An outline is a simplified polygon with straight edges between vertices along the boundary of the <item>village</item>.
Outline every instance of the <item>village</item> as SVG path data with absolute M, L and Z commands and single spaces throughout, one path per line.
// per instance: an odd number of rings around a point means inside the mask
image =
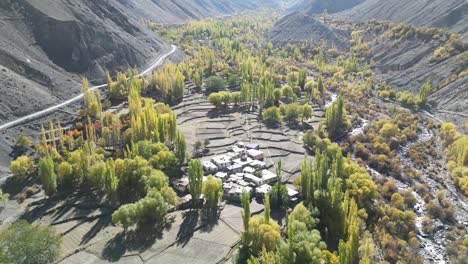
M 208 175 L 212 175 L 223 182 L 223 200 L 231 202 L 240 202 L 241 195 L 244 191 L 249 193 L 251 199 L 255 198 L 261 202 L 265 195 L 272 190 L 272 185 L 276 183 L 279 178 L 277 174 L 267 169 L 267 165 L 264 161 L 266 157 L 264 152 L 260 150 L 260 144 L 250 143 L 238 142 L 226 148 L 227 153 L 209 158 L 202 159 L 202 163 L 205 176 L 204 180 Z M 183 177 L 172 182 L 173 187 L 181 194 L 188 193 L 189 180 L 188 177 Z M 299 202 L 298 197 L 298 191 L 288 184 L 289 206 L 293 207 Z M 188 194 L 180 200 L 185 203 L 191 199 L 190 194 Z M 273 163 L 273 167 L 277 166 Z

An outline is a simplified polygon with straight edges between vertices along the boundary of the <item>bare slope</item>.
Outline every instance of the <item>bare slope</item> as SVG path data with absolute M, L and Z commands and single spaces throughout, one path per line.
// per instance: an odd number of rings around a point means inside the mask
M 466 38 L 468 30 L 468 2 L 465 0 L 416 0 L 412 1 L 404 0 L 366 0 L 365 2 L 341 13 L 337 14 L 338 17 L 357 21 L 361 21 L 373 19 L 388 20 L 399 23 L 405 23 L 419 26 L 430 27 L 441 27 L 448 28 L 453 31 L 462 33 Z
M 282 44 L 293 42 L 308 42 L 306 41 L 319 42 L 324 40 L 328 46 L 335 45 L 339 48 L 344 49 L 348 49 L 347 36 L 340 34 L 340 32 L 329 27 L 311 16 L 304 13 L 296 12 L 283 18 L 275 24 L 275 25 L 267 34 L 267 38 L 270 39 L 273 43 Z
M 125 6 L 131 16 L 135 15 L 141 18 L 159 23 L 181 23 L 187 20 L 194 19 L 200 19 L 208 17 L 216 17 L 235 14 L 236 13 L 249 10 L 256 10 L 264 7 L 277 9 L 286 7 L 287 3 L 291 2 L 291 0 L 238 0 L 234 1 L 230 0 L 173 0 L 169 1 L 157 0 L 115 0 Z
M 329 13 L 334 13 L 348 9 L 357 5 L 365 1 L 366 0 L 326 0 L 328 1 L 320 0 L 301 0 L 290 9 L 296 11 L 300 11 L 309 14 L 317 14 L 322 13 L 326 10 Z
M 78 1 L 64 0 L 6 0 L 0 2 L 0 93 L 1 122 L 41 109 L 53 102 L 67 98 L 79 91 L 80 75 L 85 75 L 92 80 L 101 78 L 106 68 L 113 71 L 135 66 L 142 66 L 148 63 L 162 51 L 168 49 L 168 45 L 137 22 L 128 18 L 123 11 L 116 8 L 107 1 L 82 0 Z
M 71 97 L 80 91 L 81 76 L 85 75 L 92 81 L 101 81 L 107 69 L 113 74 L 118 70 L 125 70 L 129 67 L 142 67 L 148 65 L 161 53 L 170 49 L 168 44 L 147 29 L 144 22 L 149 20 L 164 23 L 179 23 L 189 19 L 197 19 L 212 16 L 228 15 L 246 10 L 267 7 L 281 8 L 282 0 L 242 0 L 238 1 L 220 0 L 177 0 L 171 1 L 149 0 L 3 0 L 0 3 L 0 95 L 0 123 L 19 117 Z

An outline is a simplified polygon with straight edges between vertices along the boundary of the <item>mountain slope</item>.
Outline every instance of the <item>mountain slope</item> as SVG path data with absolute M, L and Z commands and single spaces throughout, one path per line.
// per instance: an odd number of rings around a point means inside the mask
M 129 15 L 139 17 L 159 23 L 181 23 L 190 19 L 202 19 L 208 17 L 216 17 L 234 14 L 240 12 L 250 10 L 257 10 L 264 7 L 270 8 L 281 9 L 286 7 L 290 0 L 239 0 L 235 1 L 227 0 L 174 0 L 170 1 L 150 0 L 116 0 L 120 3 L 128 10 Z
M 412 1 L 402 0 L 366 0 L 365 2 L 341 13 L 337 14 L 337 18 L 348 19 L 356 21 L 363 21 L 372 19 L 387 20 L 399 23 L 403 23 L 426 27 L 438 27 L 449 28 L 451 31 L 463 33 L 466 38 L 468 30 L 468 2 L 465 0 L 416 0 Z
M 122 10 L 118 9 L 107 1 L 82 0 L 78 1 L 64 0 L 6 0 L 0 2 L 0 60 L 1 67 L 0 76 L 0 113 L 0 121 L 5 121 L 28 113 L 69 97 L 79 91 L 82 74 L 93 80 L 102 78 L 106 69 L 114 71 L 147 64 L 169 46 L 136 21 L 129 19 Z
M 334 13 L 342 11 L 348 9 L 361 3 L 366 0 L 330 0 L 326 1 L 320 0 L 304 0 L 295 4 L 291 9 L 293 11 L 298 11 L 309 14 L 317 14 L 322 13 L 326 10 L 329 13 Z
M 218 0 L 177 0 L 171 1 L 147 0 L 1 0 L 0 5 L 0 78 L 0 123 L 38 110 L 76 94 L 80 91 L 81 76 L 86 76 L 92 81 L 99 81 L 103 79 L 106 69 L 113 73 L 135 66 L 142 67 L 149 64 L 160 54 L 168 50 L 170 46 L 148 29 L 143 21 L 153 21 L 163 23 L 180 23 L 188 19 L 197 19 L 212 16 L 219 16 L 264 7 L 280 8 L 284 0 L 242 0 L 238 1 Z
M 328 47 L 333 44 L 340 49 L 347 49 L 349 45 L 347 43 L 347 36 L 340 35 L 339 32 L 330 28 L 326 25 L 320 22 L 311 16 L 303 13 L 295 12 L 279 20 L 272 29 L 270 29 L 266 36 L 270 40 L 274 43 L 283 44 L 293 42 L 305 42 L 309 41 L 318 42 L 324 40 Z

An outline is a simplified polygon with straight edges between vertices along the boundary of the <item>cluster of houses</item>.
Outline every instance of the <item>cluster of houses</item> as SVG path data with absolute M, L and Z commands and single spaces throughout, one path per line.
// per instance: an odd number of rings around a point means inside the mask
M 202 161 L 205 176 L 206 175 L 212 175 L 222 181 L 223 185 L 223 198 L 232 201 L 240 201 L 241 194 L 245 191 L 249 193 L 251 197 L 256 196 L 259 198 L 263 198 L 265 194 L 271 191 L 273 183 L 277 182 L 277 175 L 266 169 L 266 164 L 264 161 L 264 154 L 260 149 L 260 145 L 255 143 L 245 144 L 240 142 L 232 146 L 228 147 L 228 152 L 223 155 L 212 157 L 211 159 Z M 188 178 L 182 178 L 173 184 L 175 188 L 181 192 L 185 192 L 188 185 Z M 298 192 L 288 188 L 288 192 L 290 196 L 290 200 L 294 203 L 297 199 Z

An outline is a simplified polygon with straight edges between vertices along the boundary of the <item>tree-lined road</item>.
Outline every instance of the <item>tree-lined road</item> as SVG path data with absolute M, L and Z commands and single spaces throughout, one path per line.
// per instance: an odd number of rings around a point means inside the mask
M 31 121 L 55 111 L 60 108 L 66 106 L 82 99 L 84 95 L 82 93 L 68 100 L 56 105 L 47 108 L 39 111 L 17 119 L 7 123 L 0 125 L 0 131 L 7 129 L 26 122 Z M 155 68 L 159 66 L 171 55 L 178 49 L 175 45 L 171 45 L 171 49 L 166 53 L 161 56 L 152 64 L 146 69 L 138 75 L 138 77 L 146 75 L 152 71 Z M 101 85 L 93 86 L 88 90 L 93 91 L 102 88 L 107 87 L 107 84 L 103 84 Z

